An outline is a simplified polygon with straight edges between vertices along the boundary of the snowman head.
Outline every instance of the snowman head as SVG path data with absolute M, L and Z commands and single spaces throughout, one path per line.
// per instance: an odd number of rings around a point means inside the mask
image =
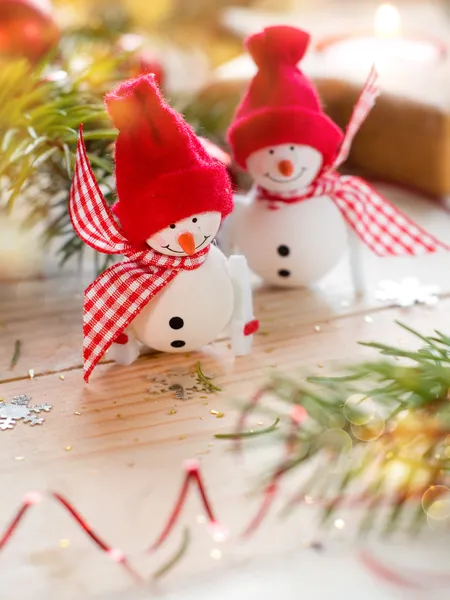
M 296 144 L 280 144 L 260 149 L 250 154 L 246 163 L 247 170 L 254 180 L 256 184 L 270 191 L 278 193 L 290 192 L 304 188 L 311 184 L 316 178 L 322 168 L 323 162 L 322 154 L 311 146 Z
M 202 250 L 210 244 L 216 235 L 221 223 L 222 217 L 220 212 L 215 211 L 196 214 L 171 224 L 167 227 L 148 238 L 146 242 L 151 248 L 162 254 L 173 256 L 190 256 Z

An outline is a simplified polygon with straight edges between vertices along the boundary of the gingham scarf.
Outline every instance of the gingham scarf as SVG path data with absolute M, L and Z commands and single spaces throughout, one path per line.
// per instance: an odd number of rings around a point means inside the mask
M 256 200 L 267 202 L 268 209 L 277 210 L 289 204 L 321 196 L 327 196 L 334 202 L 349 225 L 366 245 L 378 256 L 391 256 L 416 255 L 436 252 L 440 248 L 450 250 L 449 246 L 440 241 L 420 227 L 379 194 L 363 180 L 357 177 L 341 176 L 335 172 L 330 172 L 319 178 L 300 196 L 283 197 L 272 194 L 261 188 L 257 189 Z
M 85 149 L 81 126 L 80 128 L 74 176 L 69 198 L 69 213 L 74 229 L 82 240 L 94 249 L 107 254 L 125 255 L 127 259 L 110 267 L 87 288 L 84 295 L 83 343 L 84 377 L 86 382 L 97 364 L 107 350 L 145 305 L 173 279 L 180 270 L 193 270 L 201 266 L 206 259 L 209 247 L 190 257 L 175 257 L 159 254 L 148 247 L 138 248 L 130 244 L 123 235 L 115 221 L 93 174 Z
M 379 93 L 378 76 L 373 67 L 353 112 L 338 156 L 331 168 L 323 174 L 300 195 L 276 195 L 260 187 L 256 189 L 255 200 L 267 202 L 268 209 L 277 210 L 289 204 L 320 196 L 327 196 L 334 202 L 347 222 L 365 244 L 378 256 L 387 256 L 416 255 L 435 252 L 440 248 L 450 250 L 449 246 L 441 242 L 421 228 L 377 192 L 362 179 L 351 176 L 340 176 L 336 170 L 348 157 L 352 140 L 372 108 Z

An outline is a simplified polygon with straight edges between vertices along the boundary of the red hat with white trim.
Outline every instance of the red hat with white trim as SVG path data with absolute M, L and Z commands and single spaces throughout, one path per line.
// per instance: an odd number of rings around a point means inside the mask
M 272 26 L 246 39 L 246 46 L 258 68 L 257 72 L 236 112 L 234 120 L 228 132 L 228 140 L 233 151 L 236 162 L 245 170 L 247 158 L 254 152 L 266 147 L 290 143 L 306 145 L 315 148 L 322 154 L 325 166 L 330 165 L 336 157 L 343 138 L 343 132 L 323 111 L 314 85 L 297 67 L 298 62 L 302 59 L 309 45 L 310 36 L 305 32 L 291 26 Z
M 125 235 L 131 243 L 140 244 L 157 232 L 182 219 L 204 212 L 220 212 L 224 218 L 233 209 L 232 186 L 225 165 L 209 154 L 193 130 L 176 111 L 165 102 L 152 74 L 148 74 L 121 83 L 116 89 L 106 95 L 105 101 L 108 112 L 115 126 L 119 131 L 115 147 L 115 170 L 118 200 L 113 209 L 119 220 Z

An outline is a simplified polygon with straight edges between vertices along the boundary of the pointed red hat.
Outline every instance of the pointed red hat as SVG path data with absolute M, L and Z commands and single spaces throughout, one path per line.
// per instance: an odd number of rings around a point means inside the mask
M 105 97 L 107 110 L 115 126 L 119 131 L 115 148 L 115 169 L 118 201 L 113 208 L 128 240 L 135 244 L 141 244 L 152 235 L 174 223 L 195 214 L 212 211 L 220 212 L 224 218 L 233 208 L 232 188 L 226 168 L 220 161 L 210 156 L 193 130 L 176 111 L 165 102 L 152 75 L 148 74 L 123 82 Z
M 258 68 L 258 72 L 251 82 L 246 94 L 238 108 L 233 122 L 228 133 L 228 139 L 237 163 L 245 169 L 248 156 L 253 152 L 272 145 L 291 143 L 309 145 L 322 153 L 325 166 L 330 165 L 336 156 L 343 137 L 343 132 L 323 111 L 314 85 L 297 67 L 298 62 L 302 59 L 309 45 L 310 37 L 307 33 L 291 26 L 272 26 L 255 35 L 250 36 L 246 41 L 246 46 Z

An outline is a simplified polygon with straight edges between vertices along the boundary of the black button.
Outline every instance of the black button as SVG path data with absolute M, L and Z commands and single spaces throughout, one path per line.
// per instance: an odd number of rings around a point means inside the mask
M 280 245 L 277 249 L 278 254 L 283 257 L 285 257 L 289 255 L 290 254 L 290 250 L 288 246 L 284 245 Z
M 291 274 L 290 270 L 282 269 L 278 271 L 278 275 L 285 278 L 290 276 Z
M 169 325 L 172 329 L 176 330 L 180 329 L 184 326 L 184 322 L 182 318 L 178 317 L 174 317 L 169 320 Z
M 175 348 L 180 348 L 185 346 L 186 344 L 186 342 L 182 340 L 176 340 L 172 342 L 171 341 L 171 346 Z

